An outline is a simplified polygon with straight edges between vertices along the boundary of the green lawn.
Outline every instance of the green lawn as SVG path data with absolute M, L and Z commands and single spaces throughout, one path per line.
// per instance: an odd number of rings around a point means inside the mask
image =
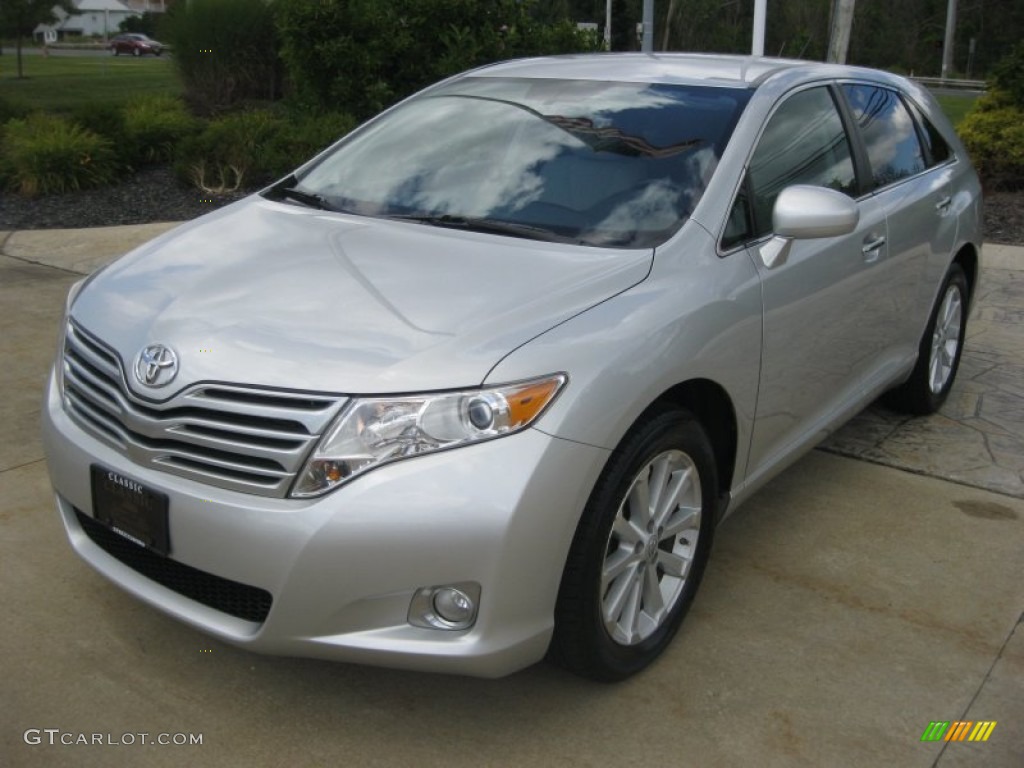
M 940 95 L 936 97 L 939 103 L 946 115 L 955 127 L 958 127 L 964 117 L 974 104 L 977 97 L 974 95 Z
M 181 88 L 174 71 L 172 62 L 166 57 L 159 58 L 147 57 L 140 58 L 104 56 L 44 56 L 25 54 L 23 58 L 25 79 L 19 80 L 16 76 L 16 56 L 6 54 L 0 57 L 0 99 L 17 109 L 59 111 L 68 111 L 87 103 L 118 103 L 149 94 L 181 94 Z

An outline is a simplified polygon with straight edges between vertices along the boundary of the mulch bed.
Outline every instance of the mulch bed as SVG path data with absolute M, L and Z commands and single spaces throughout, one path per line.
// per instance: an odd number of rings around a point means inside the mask
M 153 168 L 132 174 L 117 186 L 45 196 L 30 200 L 5 192 L 0 194 L 0 230 L 64 228 L 77 228 L 187 220 L 244 197 L 249 191 L 241 191 L 216 195 L 207 195 L 180 182 L 170 168 Z

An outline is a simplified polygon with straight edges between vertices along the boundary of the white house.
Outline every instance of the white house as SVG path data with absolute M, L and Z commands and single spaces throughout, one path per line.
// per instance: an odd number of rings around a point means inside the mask
M 57 7 L 54 12 L 61 20 L 51 25 L 40 25 L 36 27 L 33 34 L 38 38 L 44 36 L 46 32 L 52 30 L 60 40 L 67 35 L 96 36 L 107 38 L 118 33 L 120 23 L 129 16 L 140 16 L 139 12 L 130 8 L 118 0 L 73 0 L 76 10 L 70 16 Z
M 168 0 L 123 0 L 124 4 L 130 8 L 139 11 L 159 13 L 166 12 L 167 8 L 169 4 Z

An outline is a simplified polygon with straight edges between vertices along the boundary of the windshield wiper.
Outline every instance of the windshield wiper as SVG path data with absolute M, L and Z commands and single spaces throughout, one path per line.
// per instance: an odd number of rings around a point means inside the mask
M 429 225 L 485 233 L 498 234 L 543 241 L 578 244 L 581 242 L 579 238 L 563 235 L 542 227 L 483 217 L 470 217 L 447 214 L 398 214 L 380 216 L 388 220 L 407 221 Z
M 336 211 L 337 209 L 328 203 L 327 199 L 322 195 L 306 191 L 298 188 L 295 176 L 291 175 L 265 193 L 269 198 L 280 200 L 289 199 L 309 207 L 321 210 Z
M 282 198 L 287 198 L 298 202 L 310 207 L 316 208 L 322 210 L 334 210 L 322 195 L 311 193 L 301 190 L 296 187 L 283 187 L 276 190 Z

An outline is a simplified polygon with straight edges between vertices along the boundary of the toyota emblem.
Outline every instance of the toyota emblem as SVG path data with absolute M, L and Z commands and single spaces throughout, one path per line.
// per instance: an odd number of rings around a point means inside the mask
M 162 344 L 153 344 L 144 347 L 137 357 L 134 368 L 136 379 L 144 385 L 155 388 L 167 385 L 174 379 L 178 371 L 178 362 L 176 354 L 168 347 Z

